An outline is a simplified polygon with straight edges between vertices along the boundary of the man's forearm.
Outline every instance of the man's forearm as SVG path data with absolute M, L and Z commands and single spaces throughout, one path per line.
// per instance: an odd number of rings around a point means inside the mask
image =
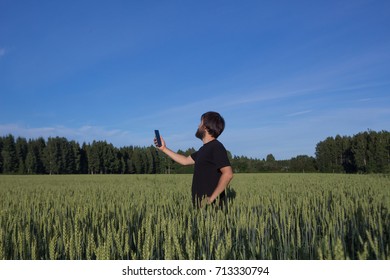
M 233 176 L 231 175 L 233 174 L 222 174 L 220 178 L 217 186 L 213 193 L 209 198 L 209 203 L 212 203 L 226 188 L 230 182 Z
M 186 156 L 176 153 L 169 149 L 170 148 L 165 147 L 162 151 L 163 152 L 173 160 L 178 163 L 182 165 L 189 165 L 194 163 L 194 162 L 191 157 Z

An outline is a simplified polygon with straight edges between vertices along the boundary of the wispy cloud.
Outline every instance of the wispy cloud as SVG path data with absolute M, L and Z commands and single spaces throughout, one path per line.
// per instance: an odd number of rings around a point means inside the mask
M 286 115 L 288 117 L 292 117 L 306 114 L 312 112 L 312 110 L 304 110 L 306 111 L 302 111 L 296 112 Z
M 0 48 L 0 57 L 4 56 L 6 53 L 6 49 L 4 48 Z
M 261 89 L 256 91 L 240 93 L 235 92 L 230 94 L 221 93 L 215 96 L 183 104 L 179 104 L 164 109 L 151 114 L 146 115 L 136 119 L 138 121 L 142 121 L 154 119 L 165 118 L 169 116 L 180 116 L 185 119 L 194 118 L 196 123 L 200 117 L 200 114 L 208 110 L 223 110 L 231 108 L 239 108 L 248 104 L 251 104 L 287 98 L 313 93 L 322 89 L 317 87 L 313 88 L 308 88 L 296 90 L 285 90 L 281 88 L 273 89 Z M 134 121 L 135 119 L 130 120 Z
M 30 127 L 18 124 L 0 124 L 0 135 L 12 134 L 16 137 L 20 136 L 29 139 L 35 139 L 41 137 L 46 139 L 49 137 L 65 137 L 69 140 L 73 140 L 77 141 L 81 144 L 83 142 L 91 142 L 94 140 L 99 140 L 104 141 L 104 140 L 117 146 L 136 145 L 144 146 L 151 142 L 151 137 L 147 138 L 128 131 L 117 129 L 109 129 L 104 127 L 96 126 L 67 127 L 62 125 L 46 127 Z
M 284 88 L 274 88 L 264 89 L 257 91 L 253 93 L 240 94 L 233 96 L 230 98 L 226 99 L 226 101 L 221 103 L 221 107 L 233 107 L 241 105 L 256 103 L 273 100 L 288 98 L 301 95 L 309 94 L 321 90 L 320 88 L 316 87 L 307 88 L 292 90 L 292 86 L 287 86 Z
M 357 100 L 357 102 L 367 102 L 372 100 L 372 98 L 364 98 Z

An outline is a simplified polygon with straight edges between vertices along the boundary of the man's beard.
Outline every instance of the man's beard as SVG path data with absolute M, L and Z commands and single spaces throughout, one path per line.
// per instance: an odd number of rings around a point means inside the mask
M 205 135 L 205 130 L 203 129 L 202 131 L 199 127 L 196 132 L 195 136 L 201 140 L 203 140 L 203 139 Z

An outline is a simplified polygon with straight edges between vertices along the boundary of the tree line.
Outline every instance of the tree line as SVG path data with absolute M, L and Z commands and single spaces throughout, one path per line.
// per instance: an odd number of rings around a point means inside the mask
M 94 141 L 88 144 L 84 143 L 81 145 L 75 141 L 70 141 L 63 137 L 50 137 L 46 140 L 41 137 L 37 139 L 31 139 L 27 140 L 21 137 L 16 138 L 12 135 L 8 135 L 0 138 L 0 173 L 7 174 L 149 174 L 172 173 L 188 173 L 192 171 L 180 166 L 169 159 L 152 146 L 147 147 L 129 146 L 118 148 L 105 141 Z M 186 153 L 179 151 L 179 153 L 188 154 L 194 152 L 194 149 L 188 149 Z
M 234 157 L 232 164 L 236 172 L 312 172 L 335 173 L 390 173 L 390 132 L 384 130 L 378 132 L 369 130 L 352 136 L 343 136 L 337 135 L 334 137 L 328 137 L 316 145 L 315 153 L 315 157 L 311 157 L 306 155 L 300 155 L 287 160 L 275 160 L 272 154 L 267 155 L 266 159 L 255 159 L 244 157 Z
M 359 133 L 351 137 L 338 135 L 335 137 L 329 137 L 317 144 L 316 149 L 316 159 L 317 167 L 320 172 L 327 172 L 362 173 L 390 173 L 390 133 L 386 131 L 375 132 L 377 131 L 368 130 L 368 131 Z
M 193 173 L 193 166 L 182 166 L 176 163 L 152 146 L 147 147 L 127 146 L 118 148 L 105 141 L 96 141 L 80 144 L 75 141 L 70 141 L 63 137 L 50 137 L 46 140 L 41 137 L 36 139 L 16 138 L 11 134 L 0 138 L 0 173 L 5 174 L 170 174 Z M 276 172 L 317 172 L 350 173 L 390 173 L 390 133 L 386 131 L 377 132 L 369 130 L 353 136 L 343 136 L 329 137 L 317 144 L 316 149 L 316 157 L 304 155 L 299 155 L 288 160 L 276 160 L 272 154 L 268 154 L 266 159 L 249 158 L 244 156 L 232 156 L 228 150 L 228 155 L 235 173 Z M 194 152 L 194 147 L 184 151 L 179 150 L 178 154 L 189 155 Z

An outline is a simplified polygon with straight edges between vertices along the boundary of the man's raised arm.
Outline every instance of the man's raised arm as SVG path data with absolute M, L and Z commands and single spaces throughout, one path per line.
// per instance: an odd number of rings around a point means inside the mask
M 163 138 L 160 135 L 161 143 L 162 144 L 159 148 L 157 145 L 157 141 L 158 140 L 154 139 L 154 142 L 156 146 L 159 150 L 163 152 L 167 155 L 173 160 L 178 163 L 182 165 L 192 165 L 195 163 L 191 156 L 186 156 L 176 153 L 168 148 L 167 147 L 165 142 Z

